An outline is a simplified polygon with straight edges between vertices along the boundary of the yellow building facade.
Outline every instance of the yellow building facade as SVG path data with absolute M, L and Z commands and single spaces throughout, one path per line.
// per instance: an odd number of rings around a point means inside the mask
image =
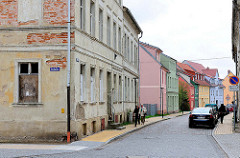
M 209 86 L 205 86 L 201 85 L 199 87 L 199 107 L 203 107 L 206 105 L 204 104 L 209 104 Z
M 224 87 L 225 85 L 224 94 L 224 105 L 231 104 L 234 99 L 234 94 L 233 92 L 229 90 L 229 86 L 231 86 L 230 81 L 229 83 L 229 79 L 232 75 L 233 76 L 235 75 L 230 71 L 228 71 L 228 75 L 224 78 L 223 83 Z

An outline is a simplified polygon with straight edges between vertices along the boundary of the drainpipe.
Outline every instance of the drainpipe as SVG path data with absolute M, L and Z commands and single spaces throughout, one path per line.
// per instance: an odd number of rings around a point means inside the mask
M 140 34 L 141 33 L 140 37 L 138 39 L 138 71 L 139 77 L 139 81 L 138 85 L 139 83 L 138 88 L 139 102 L 139 106 L 140 104 L 140 59 L 139 46 L 139 42 L 142 37 L 143 33 L 141 30 Z
M 67 51 L 68 49 L 67 64 L 67 142 L 70 143 L 70 69 L 71 56 L 70 54 L 71 50 L 69 49 L 71 49 L 70 45 L 71 47 L 70 39 L 71 41 L 70 26 L 70 0 L 68 0 L 68 22 L 67 20 L 68 26 L 68 46 Z

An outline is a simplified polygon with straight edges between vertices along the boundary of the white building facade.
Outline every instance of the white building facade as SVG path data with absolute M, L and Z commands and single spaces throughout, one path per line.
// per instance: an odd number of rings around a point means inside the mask
M 0 15 L 0 59 L 6 59 L 0 62 L 1 69 L 0 84 L 0 106 L 3 115 L 0 116 L 0 126 L 5 128 L 0 128 L 0 135 L 3 137 L 14 137 L 25 138 L 26 136 L 40 138 L 58 138 L 66 135 L 67 127 L 66 113 L 67 109 L 67 19 L 67 0 L 43 0 L 30 3 L 30 0 L 20 0 L 16 1 L 5 1 L 0 4 L 3 11 Z M 126 121 L 128 111 L 133 111 L 137 103 L 138 73 L 138 42 L 142 31 L 128 8 L 124 7 L 121 0 L 71 0 L 71 49 L 70 92 L 70 120 L 71 133 L 76 133 L 79 138 L 86 136 L 107 128 L 109 119 L 119 123 Z

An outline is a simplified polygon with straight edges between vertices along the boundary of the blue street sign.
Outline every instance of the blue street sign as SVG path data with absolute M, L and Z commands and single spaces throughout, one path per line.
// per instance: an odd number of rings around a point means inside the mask
M 60 71 L 60 67 L 50 67 L 50 71 Z
M 235 85 L 237 85 L 239 82 L 239 78 L 236 76 L 231 76 L 229 80 L 230 84 Z

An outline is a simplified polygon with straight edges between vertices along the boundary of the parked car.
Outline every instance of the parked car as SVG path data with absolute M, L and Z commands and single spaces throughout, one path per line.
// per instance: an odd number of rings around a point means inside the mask
M 227 104 L 226 107 L 228 112 L 233 112 L 233 105 L 231 104 Z
M 194 126 L 201 125 L 206 125 L 212 128 L 214 128 L 218 120 L 217 117 L 216 113 L 215 113 L 213 108 L 209 107 L 203 107 L 201 108 L 195 108 L 190 112 L 189 119 L 189 128 L 196 127 Z
M 209 107 L 213 108 L 214 111 L 213 111 L 217 117 L 218 119 L 219 117 L 219 108 L 217 104 L 205 104 L 205 107 Z

